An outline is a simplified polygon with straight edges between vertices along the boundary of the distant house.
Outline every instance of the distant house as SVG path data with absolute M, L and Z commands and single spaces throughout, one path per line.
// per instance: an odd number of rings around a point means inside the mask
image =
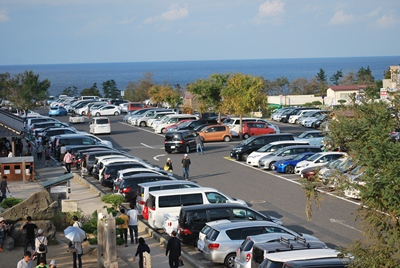
M 183 106 L 190 107 L 192 107 L 194 109 L 198 109 L 200 105 L 198 101 L 196 99 L 194 95 L 187 91 L 184 92 L 182 103 L 183 101 Z
M 326 96 L 331 102 L 332 103 L 327 103 L 325 104 L 334 105 L 339 104 L 338 100 L 346 100 L 347 103 L 351 100 L 351 96 L 355 94 L 357 98 L 358 97 L 361 97 L 364 93 L 367 86 L 365 85 L 340 85 L 338 86 L 331 86 L 327 89 L 327 93 Z

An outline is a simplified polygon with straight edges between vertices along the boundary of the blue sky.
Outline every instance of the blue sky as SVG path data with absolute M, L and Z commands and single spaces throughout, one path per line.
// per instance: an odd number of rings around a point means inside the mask
M 372 56 L 399 56 L 400 36 L 400 0 L 394 0 L 244 0 L 190 0 L 186 1 L 148 0 L 0 0 L 0 65 L 71 63 L 128 62 L 205 60 L 337 57 Z

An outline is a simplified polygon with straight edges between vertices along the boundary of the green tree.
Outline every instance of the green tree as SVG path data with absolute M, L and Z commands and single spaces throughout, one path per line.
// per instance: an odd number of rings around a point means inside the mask
M 316 78 L 316 81 L 318 89 L 318 93 L 321 93 L 325 92 L 328 86 L 327 81 L 327 76 L 325 72 L 322 68 L 320 68 L 318 73 L 315 78 Z
M 104 95 L 104 97 L 109 98 L 116 99 L 121 97 L 121 93 L 117 86 L 116 82 L 113 80 L 108 80 L 102 83 Z
M 348 72 L 350 73 L 346 73 L 343 77 L 341 81 L 341 84 L 344 85 L 353 85 L 357 84 L 357 77 L 355 73 L 353 72 Z
M 339 71 L 335 71 L 337 72 L 335 73 L 330 77 L 330 81 L 335 85 L 339 85 L 340 84 L 340 80 L 343 76 L 342 70 L 337 70 Z
M 0 98 L 2 98 L 2 99 L 6 98 L 8 91 L 8 86 L 10 79 L 11 78 L 10 73 L 6 72 L 7 73 L 0 74 Z
M 94 83 L 92 87 L 83 89 L 80 94 L 82 96 L 97 96 L 101 97 L 101 95 L 97 87 L 97 83 Z
M 200 105 L 200 111 L 204 112 L 210 108 L 215 111 L 219 112 L 219 122 L 220 120 L 220 116 L 221 112 L 220 110 L 222 101 L 221 92 L 224 87 L 225 87 L 228 80 L 231 74 L 220 74 L 216 73 L 216 74 L 211 75 L 206 79 L 198 79 L 193 83 L 187 86 L 188 91 L 193 94 L 195 98 L 199 101 Z
M 274 88 L 280 93 L 278 94 L 285 95 L 290 95 L 292 92 L 292 88 L 290 87 L 290 83 L 287 77 L 278 77 L 280 78 L 276 78 L 273 82 Z
M 372 74 L 372 70 L 371 72 L 369 65 L 366 69 L 363 67 L 360 68 L 357 73 L 357 84 L 362 85 L 360 84 L 364 84 L 369 85 L 374 83 L 374 77 Z
M 127 100 L 137 102 L 141 102 L 147 99 L 149 99 L 149 90 L 156 84 L 153 80 L 153 75 L 150 73 L 144 73 L 143 78 L 139 80 L 136 82 L 132 82 L 130 81 L 127 86 L 124 94 L 124 98 Z
M 75 86 L 70 87 L 72 86 L 69 87 L 64 89 L 61 94 L 73 97 L 77 97 L 78 95 L 78 88 Z
M 363 235 L 362 239 L 355 241 L 347 247 L 342 249 L 345 253 L 349 253 L 355 258 L 349 267 L 398 267 L 400 260 L 399 250 L 400 232 L 400 176 L 399 172 L 400 158 L 400 143 L 393 143 L 388 134 L 393 128 L 400 126 L 397 117 L 393 117 L 388 109 L 388 103 L 381 101 L 376 101 L 366 97 L 359 106 L 352 101 L 348 107 L 355 115 L 351 117 L 339 116 L 330 122 L 326 140 L 332 148 L 343 147 L 357 164 L 365 168 L 362 178 L 363 184 L 352 184 L 360 193 L 360 205 L 358 209 L 358 218 Z M 315 200 L 315 195 L 309 194 L 316 191 L 314 187 L 308 187 L 306 196 L 312 196 Z M 398 98 L 392 103 L 398 111 L 400 102 Z M 341 188 L 348 187 L 348 180 L 342 180 Z
M 7 99 L 14 103 L 14 106 L 18 107 L 22 109 L 33 109 L 36 105 L 36 100 L 42 100 L 46 99 L 49 95 L 48 89 L 50 86 L 50 80 L 46 79 L 42 81 L 39 80 L 39 75 L 35 75 L 33 71 L 26 71 L 23 73 L 18 74 L 11 78 L 7 84 L 6 88 L 7 95 Z
M 242 73 L 237 73 L 232 75 L 227 82 L 226 86 L 222 89 L 221 94 L 223 100 L 222 107 L 223 111 L 229 114 L 240 115 L 240 131 L 242 128 L 242 116 L 256 110 L 260 107 L 266 107 L 268 104 L 267 100 L 267 96 L 264 92 L 264 82 L 262 77 L 240 74 Z M 243 135 L 242 131 L 239 132 L 240 137 L 241 139 Z

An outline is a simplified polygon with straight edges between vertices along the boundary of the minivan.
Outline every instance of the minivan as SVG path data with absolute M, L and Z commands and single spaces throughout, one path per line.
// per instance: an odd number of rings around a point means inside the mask
M 243 122 L 242 132 L 243 134 L 243 139 L 248 139 L 249 137 L 254 136 L 265 134 L 274 134 L 276 133 L 274 129 L 269 127 L 265 122 L 257 122 L 249 121 L 247 122 Z
M 294 138 L 292 134 L 288 133 L 280 133 L 278 134 L 269 134 L 250 137 L 250 138 L 233 147 L 231 152 L 230 155 L 231 158 L 234 158 L 239 161 L 241 160 L 246 161 L 248 156 L 251 152 L 255 151 L 268 144 L 272 142 L 279 141 L 290 140 L 294 140 Z
M 52 146 L 53 150 L 58 147 L 62 144 L 67 145 L 104 145 L 110 148 L 114 148 L 113 147 L 111 142 L 106 140 L 102 140 L 95 136 L 90 134 L 62 134 L 64 135 L 60 135 L 54 136 L 54 140 L 52 142 Z
M 131 124 L 134 125 L 142 127 L 144 127 L 148 126 L 147 121 L 152 118 L 155 114 L 163 112 L 170 112 L 174 114 L 173 109 L 156 109 L 154 110 L 150 110 L 138 117 L 133 120 Z
M 309 260 L 316 259 L 331 258 L 335 258 L 341 255 L 337 250 L 327 248 L 329 249 L 315 249 L 299 250 L 295 251 L 271 253 L 267 254 L 261 264 L 255 263 L 253 266 L 253 260 L 251 268 L 265 268 L 282 267 L 287 262 L 297 260 Z
M 123 178 L 119 184 L 118 193 L 124 196 L 126 201 L 136 203 L 136 199 L 138 192 L 138 184 L 143 183 L 158 181 L 177 181 L 174 177 L 156 174 L 146 173 L 140 173 Z
M 326 244 L 318 240 L 308 240 L 304 238 L 300 237 L 289 238 L 285 238 L 281 237 L 278 241 L 265 243 L 255 243 L 252 248 L 251 267 L 258 267 L 258 265 L 262 263 L 267 256 L 272 253 L 281 252 L 287 252 L 302 251 L 312 249 L 327 249 Z
M 178 216 L 180 212 L 181 207 L 184 206 L 215 203 L 238 203 L 244 205 L 248 205 L 245 201 L 231 197 L 213 188 L 202 187 L 198 188 L 194 188 L 175 190 L 156 191 L 149 193 L 149 197 L 145 204 L 148 208 L 148 222 L 151 227 L 158 229 L 163 227 L 163 222 L 164 214 L 168 214 L 171 216 Z
M 183 243 L 197 246 L 198 235 L 207 222 L 225 219 L 230 220 L 250 220 L 248 221 L 259 220 L 270 221 L 280 225 L 283 223 L 278 219 L 261 213 L 251 208 L 238 204 L 222 203 L 220 204 L 210 204 L 186 206 L 182 207 L 178 219 L 178 232 L 177 236 Z
M 229 126 L 231 134 L 236 137 L 239 136 L 240 132 L 240 117 L 232 117 L 228 119 L 223 123 Z M 242 118 L 242 123 L 251 121 L 253 122 L 260 121 L 260 118 L 249 118 L 246 117 Z
M 181 180 L 178 180 L 174 181 L 161 181 L 142 183 L 138 184 L 138 188 L 136 202 L 136 207 L 140 214 L 142 214 L 146 201 L 148 198 L 150 192 L 164 190 L 178 189 L 193 188 L 197 188 L 201 187 L 201 186 L 191 181 Z
M 195 139 L 198 134 L 195 131 L 191 130 L 180 130 L 182 131 L 168 132 L 165 134 L 164 143 L 164 148 L 167 153 L 178 152 L 183 152 L 188 153 L 192 150 L 196 150 L 196 144 Z
M 289 141 L 280 141 L 272 142 L 251 153 L 250 154 L 247 158 L 246 163 L 249 165 L 258 167 L 259 160 L 263 157 L 272 153 L 284 147 L 298 145 L 309 145 L 309 142 L 307 141 L 287 140 Z
M 111 127 L 109 118 L 105 117 L 93 117 L 89 123 L 89 132 L 92 134 L 110 134 L 111 132 Z
M 176 114 L 172 115 L 168 115 L 164 116 L 160 123 L 155 126 L 154 131 L 156 133 L 166 133 L 165 128 L 170 125 L 178 122 L 184 120 L 198 120 L 198 118 L 196 115 L 188 114 Z

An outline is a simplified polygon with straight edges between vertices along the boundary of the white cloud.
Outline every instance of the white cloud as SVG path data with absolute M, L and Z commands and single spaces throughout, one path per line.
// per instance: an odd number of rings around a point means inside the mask
M 147 18 L 147 19 L 143 22 L 148 24 L 153 23 L 157 21 L 173 21 L 188 17 L 189 13 L 189 12 L 188 8 L 186 4 L 182 6 L 176 3 L 172 3 L 169 7 L 168 10 L 160 15 Z
M 380 17 L 376 20 L 377 25 L 383 28 L 393 28 L 399 24 L 400 24 L 400 19 L 397 18 L 393 15 L 384 15 Z
M 351 23 L 354 19 L 354 16 L 351 14 L 347 14 L 342 10 L 338 11 L 337 11 L 330 20 L 329 23 L 331 25 L 338 25 Z
M 5 10 L 0 10 L 0 22 L 5 22 L 9 21 L 9 18 Z
M 285 10 L 285 3 L 280 0 L 273 0 L 271 1 L 267 1 L 259 6 L 259 12 L 258 14 L 262 17 L 276 17 L 281 15 Z

